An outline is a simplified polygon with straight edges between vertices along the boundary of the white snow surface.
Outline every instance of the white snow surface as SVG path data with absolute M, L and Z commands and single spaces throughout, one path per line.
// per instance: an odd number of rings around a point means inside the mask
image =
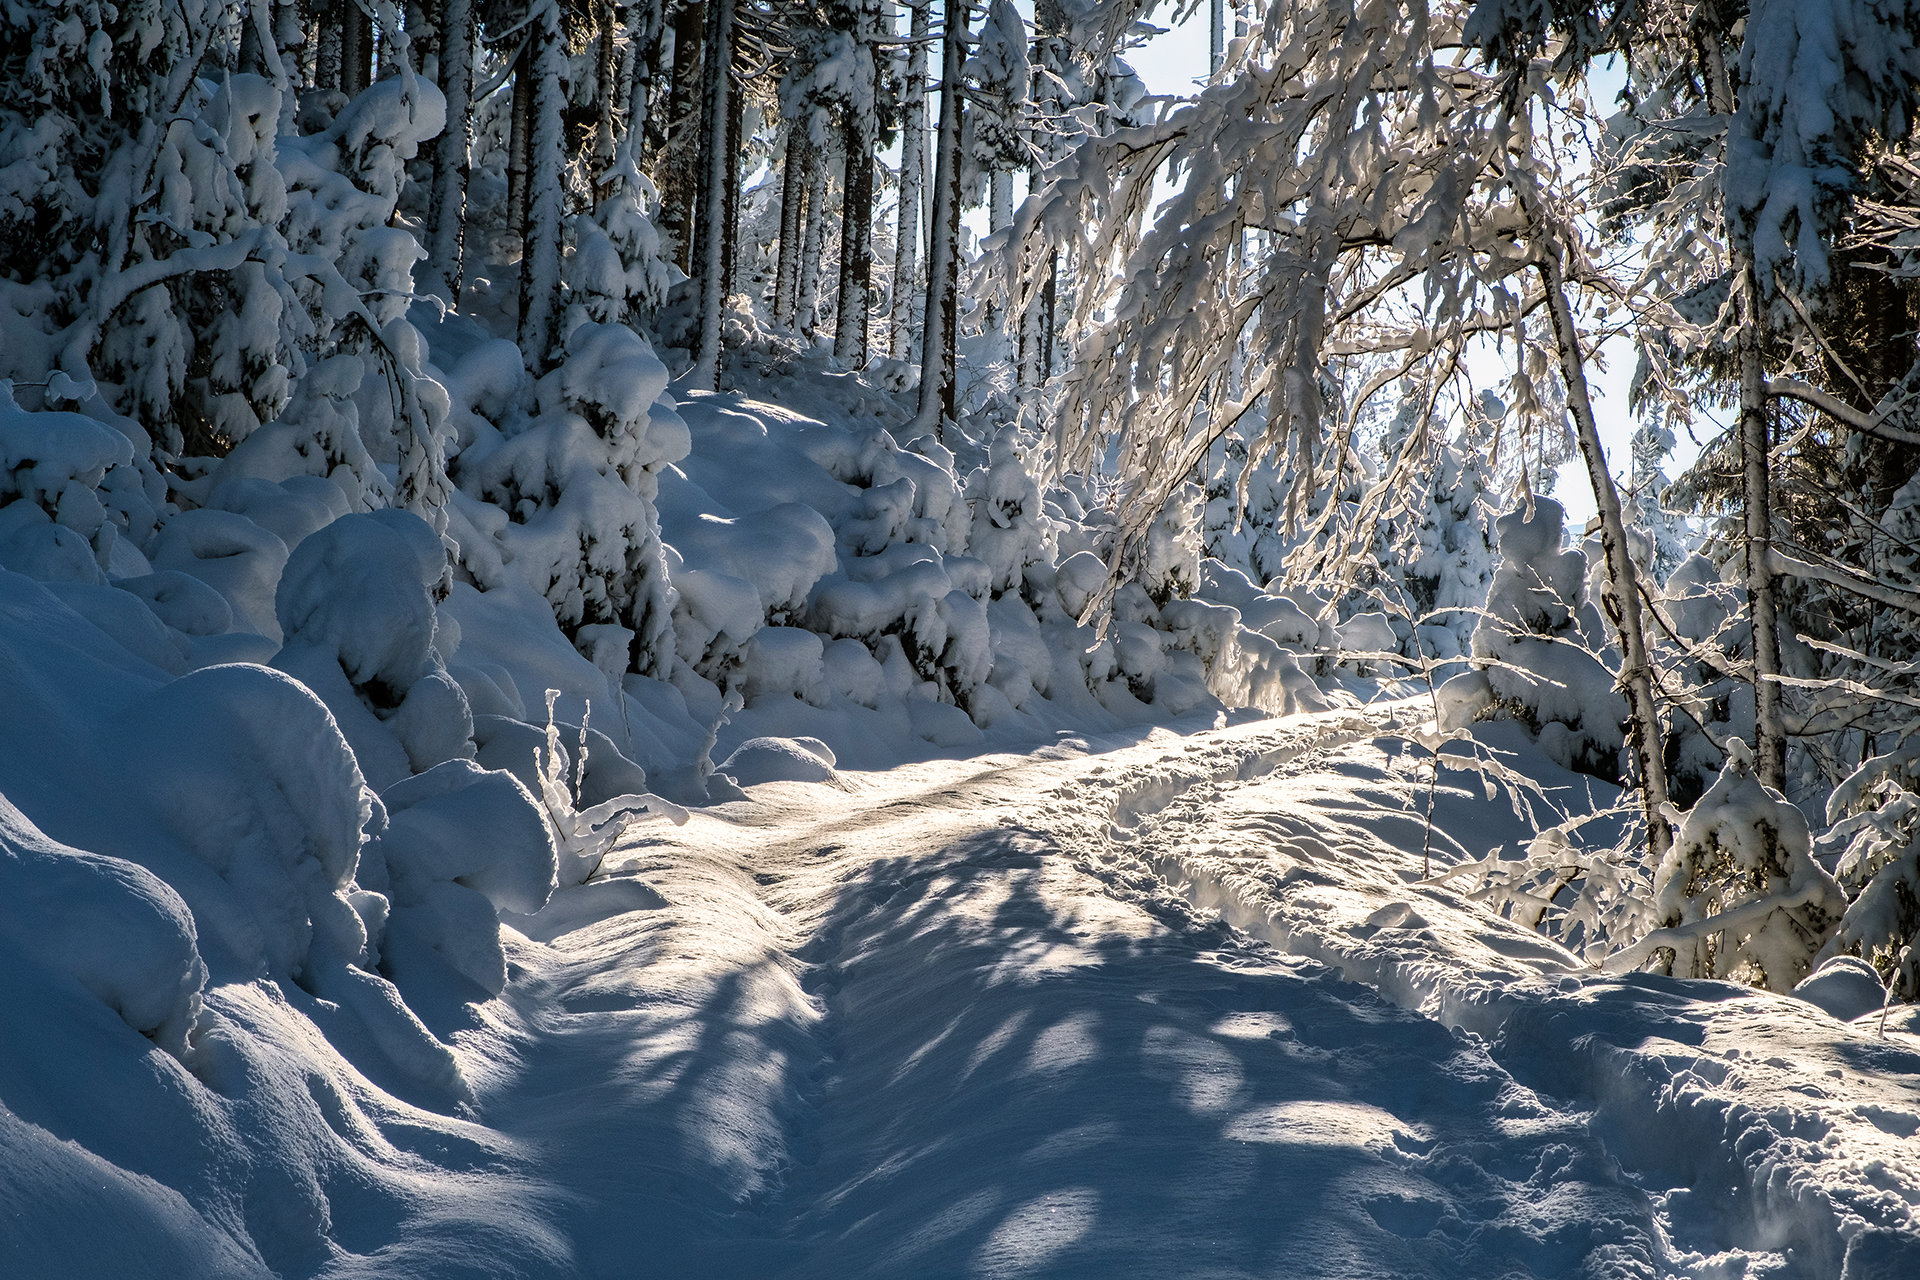
M 491 862 L 479 891 L 519 912 L 501 933 L 505 983 L 485 999 L 402 975 L 382 1023 L 363 1001 L 394 988 L 368 973 L 314 992 L 291 965 L 196 967 L 191 916 L 135 849 L 85 855 L 39 834 L 34 813 L 100 840 L 9 749 L 2 874 L 54 860 L 70 923 L 15 927 L 27 904 L 7 895 L 0 1073 L 0 1252 L 9 1275 L 618 1276 L 1913 1276 L 1920 1265 L 1920 1035 L 1725 983 L 1598 975 L 1555 946 L 1422 879 L 1424 851 L 1437 867 L 1521 837 L 1528 829 L 1471 774 L 1442 773 L 1428 838 L 1429 755 L 1408 745 L 1420 701 L 1213 727 L 1141 729 L 875 772 L 835 770 L 822 743 L 741 749 L 811 756 L 833 783 L 768 780 L 676 827 L 637 827 L 586 882 L 552 892 Z M 1594 784 L 1546 763 L 1515 756 L 1557 802 L 1584 806 Z M 460 761 L 461 779 L 394 797 L 397 821 L 494 775 Z M 1492 725 L 1490 750 L 1524 742 L 1513 726 Z M 52 610 L 21 583 L 8 608 Z M 459 851 L 442 838 L 433 855 L 457 874 Z M 95 682 L 97 705 L 137 691 Z M 430 877 L 393 901 L 422 902 Z

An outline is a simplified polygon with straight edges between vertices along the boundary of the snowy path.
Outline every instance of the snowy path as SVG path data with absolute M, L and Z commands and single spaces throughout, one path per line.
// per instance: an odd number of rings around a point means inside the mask
M 554 1229 L 588 1275 L 973 1275 L 1444 1276 L 1841 1275 L 1847 1238 L 1872 1223 L 1848 1276 L 1877 1256 L 1911 1276 L 1920 1184 L 1911 1153 L 1920 1055 L 1854 1033 L 1804 1005 L 1707 986 L 1578 977 L 1565 954 L 1436 892 L 1405 887 L 1419 871 L 1425 767 L 1380 750 L 1381 710 L 1257 724 L 1083 757 L 948 762 L 846 778 L 845 789 L 776 784 L 676 831 L 650 829 L 614 878 L 568 892 L 541 920 L 554 944 L 519 944 L 509 993 L 462 1042 L 485 1122 L 518 1141 L 537 1174 L 557 1187 Z M 1880 1091 L 1862 1117 L 1855 1089 L 1823 1110 L 1805 1093 L 1824 1053 Z M 1504 809 L 1443 788 L 1441 813 L 1498 838 Z M 1739 1054 L 1771 1035 L 1802 1069 L 1759 1068 L 1743 1095 Z M 1855 1150 L 1863 1132 L 1887 1140 L 1885 1151 Z

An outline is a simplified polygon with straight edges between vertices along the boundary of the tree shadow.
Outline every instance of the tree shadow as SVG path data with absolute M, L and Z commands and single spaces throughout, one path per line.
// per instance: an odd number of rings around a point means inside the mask
M 810 1276 L 1564 1276 L 1603 1247 L 1650 1258 L 1655 1247 L 1646 1202 L 1594 1162 L 1565 1158 L 1584 1138 L 1577 1121 L 1535 1106 L 1524 1138 L 1501 1136 L 1516 1120 L 1513 1082 L 1476 1046 L 1317 967 L 1235 941 L 1224 931 L 1173 933 L 1090 888 L 1043 832 L 1002 826 L 923 858 L 880 861 L 846 885 L 810 950 L 809 990 L 823 1003 L 830 1059 L 792 1146 L 798 1160 L 780 1196 L 724 1246 L 716 1240 L 696 1273 Z M 1515 1210 L 1534 1197 L 1558 1197 L 1553 1214 L 1537 1218 Z

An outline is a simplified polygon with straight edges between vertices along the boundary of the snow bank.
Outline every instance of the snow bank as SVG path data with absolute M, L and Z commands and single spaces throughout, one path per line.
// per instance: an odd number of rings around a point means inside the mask
M 48 839 L 13 805 L 0 796 L 0 932 L 16 982 L 25 980 L 19 969 L 29 966 L 62 974 L 96 997 L 132 1028 L 178 1057 L 187 1051 L 187 1035 L 197 1017 L 207 970 L 197 948 L 194 919 L 177 893 L 157 877 L 133 863 L 68 848 Z

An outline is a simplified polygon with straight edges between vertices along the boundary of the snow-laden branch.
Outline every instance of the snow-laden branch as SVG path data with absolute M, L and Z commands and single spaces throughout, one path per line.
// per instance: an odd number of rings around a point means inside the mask
M 1816 563 L 1796 556 L 1774 545 L 1770 562 L 1775 574 L 1833 586 L 1870 600 L 1920 616 L 1920 593 L 1901 589 L 1833 565 Z
M 1920 445 L 1920 434 L 1891 425 L 1883 415 L 1864 414 L 1822 389 L 1795 379 L 1769 378 L 1766 383 L 1767 394 L 1774 398 L 1789 399 L 1806 404 L 1858 432 L 1892 442 Z

